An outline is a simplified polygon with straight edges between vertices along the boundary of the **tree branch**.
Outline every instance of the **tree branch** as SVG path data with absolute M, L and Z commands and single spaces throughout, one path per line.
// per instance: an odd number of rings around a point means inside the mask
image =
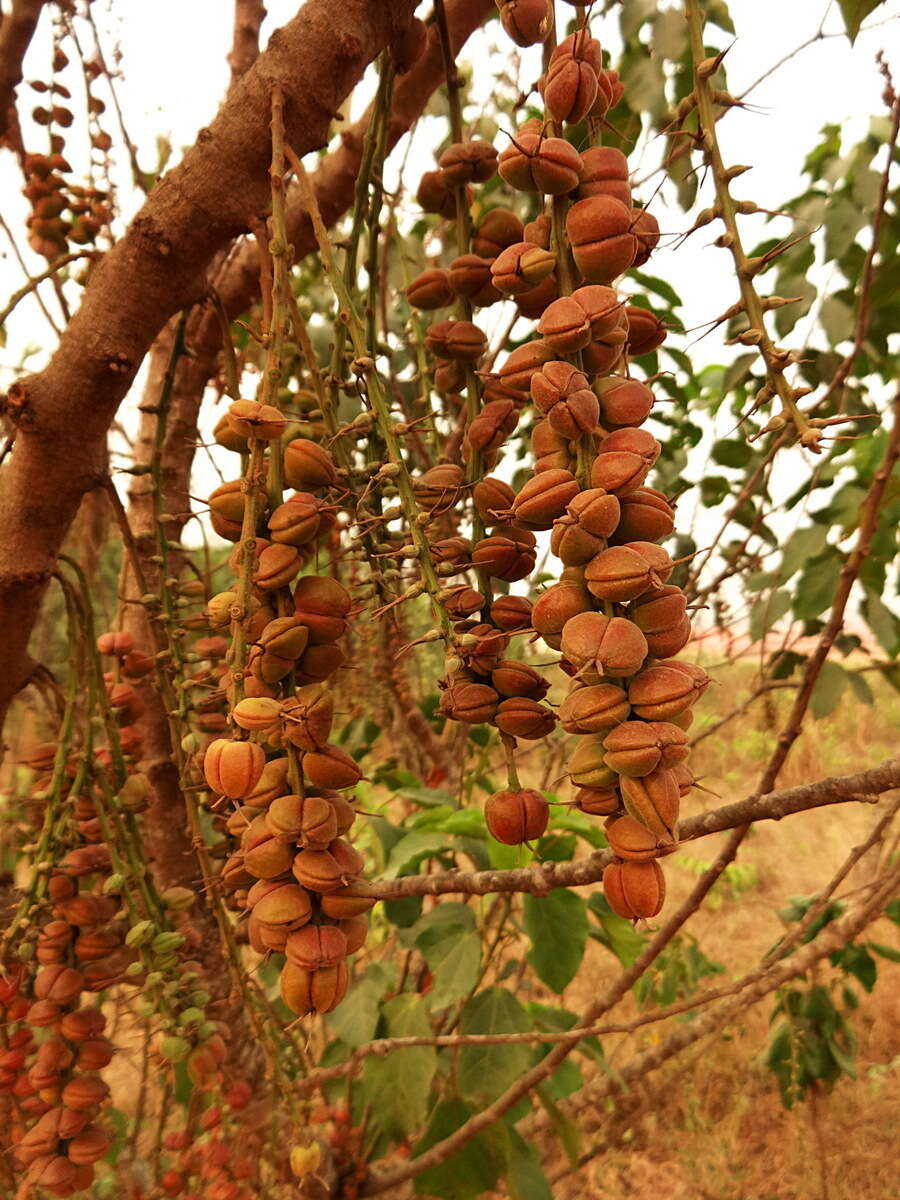
M 259 38 L 261 25 L 267 13 L 262 0 L 235 0 L 233 39 L 228 61 L 231 71 L 231 88 L 249 70 L 259 53 Z
M 779 820 L 786 816 L 837 803 L 868 800 L 900 785 L 900 757 L 855 775 L 827 778 L 817 782 L 766 794 L 758 792 L 742 800 L 686 819 L 679 824 L 679 841 L 685 842 L 762 820 Z M 407 876 L 392 880 L 375 881 L 372 886 L 380 899 L 392 899 L 404 896 L 456 894 L 479 895 L 508 892 L 525 892 L 541 895 L 559 887 L 582 886 L 599 881 L 613 856 L 610 850 L 602 850 L 576 862 L 547 862 L 524 868 L 470 872 L 451 872 Z
M 11 11 L 3 17 L 0 26 L 0 142 L 4 138 L 10 126 L 10 110 L 14 105 L 15 92 L 23 76 L 23 60 L 33 36 L 46 0 L 13 0 Z
M 46 369 L 10 388 L 9 414 L 17 423 L 16 446 L 0 478 L 0 653 L 5 666 L 0 685 L 0 716 L 31 673 L 26 648 L 58 550 L 84 493 L 101 482 L 107 430 L 154 337 L 174 311 L 188 307 L 204 294 L 209 263 L 268 206 L 269 97 L 276 84 L 284 91 L 286 136 L 301 156 L 326 144 L 330 122 L 367 65 L 409 19 L 415 0 L 308 0 L 297 16 L 277 32 L 182 161 L 155 188 L 121 240 L 95 269 L 82 303 Z

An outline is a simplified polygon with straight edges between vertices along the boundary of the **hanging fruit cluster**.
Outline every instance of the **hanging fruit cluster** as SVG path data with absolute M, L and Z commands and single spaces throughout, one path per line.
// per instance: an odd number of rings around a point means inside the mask
M 423 521 L 435 522 L 471 497 L 474 538 L 432 538 L 432 557 L 445 574 L 477 570 L 479 584 L 446 588 L 443 601 L 455 623 L 440 709 L 451 721 L 494 724 L 507 748 L 510 787 L 490 798 L 485 814 L 493 836 L 512 845 L 541 836 L 548 823 L 548 804 L 539 792 L 520 788 L 512 752 L 517 741 L 547 738 L 557 722 L 577 739 L 566 766 L 580 810 L 608 817 L 607 834 L 617 859 L 606 875 L 606 892 L 613 909 L 627 917 L 653 917 L 663 904 L 664 884 L 657 858 L 674 848 L 680 797 L 694 785 L 686 763 L 691 707 L 709 681 L 702 669 L 675 659 L 692 635 L 684 594 L 669 581 L 676 564 L 660 543 L 674 531 L 674 507 L 646 481 L 662 447 L 643 426 L 653 411 L 651 382 L 633 375 L 632 362 L 662 345 L 667 329 L 652 312 L 621 299 L 615 283 L 625 272 L 646 262 L 661 236 L 654 216 L 633 202 L 627 161 L 620 150 L 599 145 L 602 127 L 624 91 L 616 73 L 602 67 L 601 49 L 584 19 L 556 46 L 552 5 L 544 0 L 507 0 L 499 5 L 502 24 L 519 46 L 544 42 L 544 119 L 533 118 L 517 129 L 501 152 L 475 139 L 448 146 L 417 191 L 421 206 L 467 230 L 473 185 L 498 174 L 532 206 L 527 224 L 510 208 L 491 208 L 477 221 L 469 248 L 444 268 L 430 268 L 411 282 L 406 293 L 412 306 L 428 312 L 455 305 L 455 316 L 431 324 L 424 341 L 434 360 L 434 387 L 466 412 L 465 471 L 455 463 L 438 464 L 417 479 L 415 491 Z M 537 336 L 516 348 L 493 372 L 476 374 L 488 343 L 471 312 L 504 299 L 513 301 L 522 317 L 537 320 Z M 544 701 L 549 685 L 536 668 L 508 656 L 510 637 L 531 630 L 562 657 L 559 665 L 574 682 L 557 715 Z M 560 578 L 531 604 L 521 596 L 492 596 L 493 580 L 508 584 L 527 579 L 536 564 L 536 534 L 544 532 L 562 566 Z M 489 474 L 509 438 L 529 421 L 535 471 L 517 490 Z
M 216 489 L 210 498 L 213 527 L 221 536 L 240 543 L 229 561 L 237 576 L 235 587 L 211 598 L 204 613 L 211 630 L 233 630 L 229 663 L 221 668 L 235 736 L 211 740 L 202 759 L 205 779 L 216 799 L 213 806 L 234 805 L 225 825 L 227 833 L 240 839 L 240 846 L 225 863 L 222 875 L 234 901 L 248 910 L 250 940 L 257 952 L 285 954 L 280 986 L 285 1001 L 297 1014 L 331 1011 L 347 990 L 347 958 L 364 943 L 371 900 L 360 880 L 364 861 L 346 839 L 356 814 L 344 793 L 360 782 L 361 770 L 350 754 L 330 741 L 334 712 L 333 676 L 347 659 L 342 645 L 353 603 L 345 587 L 329 575 L 303 574 L 334 527 L 336 506 L 326 497 L 337 492 L 337 471 L 330 453 L 316 441 L 291 437 L 287 421 L 273 405 L 241 400 L 232 403 L 216 434 L 219 443 L 249 456 L 245 476 Z M 280 487 L 266 489 L 266 469 L 269 479 L 282 479 L 296 491 L 282 502 Z

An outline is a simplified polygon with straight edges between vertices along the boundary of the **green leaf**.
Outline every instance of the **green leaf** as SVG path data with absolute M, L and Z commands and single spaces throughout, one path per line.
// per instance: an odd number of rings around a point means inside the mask
M 515 1129 L 508 1126 L 507 1161 L 507 1178 L 510 1200 L 554 1200 L 548 1181 L 541 1168 L 539 1155 L 536 1147 L 525 1142 Z
M 541 1086 L 536 1090 L 537 1098 L 547 1113 L 551 1125 L 566 1153 L 570 1163 L 574 1168 L 581 1153 L 581 1144 L 580 1133 L 577 1127 L 562 1111 L 555 1102 L 547 1095 L 545 1087 Z
M 417 939 L 417 943 L 433 974 L 433 985 L 428 995 L 429 1006 L 434 1010 L 442 1010 L 468 995 L 478 981 L 481 963 L 481 939 L 476 931 L 458 923 L 428 929 Z
M 711 451 L 711 457 L 713 461 L 722 466 L 737 468 L 744 467 L 753 458 L 754 450 L 745 440 L 731 439 L 720 439 L 713 444 Z
M 870 942 L 869 945 L 874 952 L 891 962 L 900 963 L 900 949 L 889 946 L 882 943 Z
M 866 223 L 866 216 L 850 198 L 842 195 L 833 197 L 825 212 L 825 255 L 827 260 L 840 260 L 848 250 L 857 235 Z
M 879 595 L 872 591 L 868 591 L 863 601 L 862 610 L 867 623 L 887 655 L 892 658 L 900 651 L 900 621 L 886 606 Z
M 833 599 L 841 567 L 841 556 L 833 549 L 826 554 L 806 564 L 798 582 L 794 603 L 794 613 L 799 620 L 811 620 L 819 616 L 830 604 Z
M 388 970 L 379 962 L 372 962 L 362 977 L 354 981 L 346 995 L 334 1011 L 328 1015 L 328 1023 L 338 1038 L 349 1046 L 360 1046 L 365 1042 L 371 1042 L 378 1024 L 379 1005 L 395 973 Z
M 848 674 L 839 664 L 826 661 L 822 667 L 813 689 L 810 701 L 810 707 L 814 717 L 818 719 L 831 715 L 837 707 L 848 682 Z
M 854 976 L 868 993 L 872 991 L 877 980 L 877 964 L 865 946 L 854 943 L 850 943 L 829 957 L 832 964 L 838 966 L 844 971 Z
M 383 873 L 384 877 L 390 879 L 413 871 L 424 859 L 436 856 L 450 849 L 448 838 L 444 833 L 426 831 L 420 832 L 416 831 L 403 837 L 392 849 L 385 869 Z
M 414 1190 L 418 1196 L 438 1197 L 442 1200 L 473 1200 L 494 1188 L 501 1171 L 500 1160 L 495 1148 L 484 1134 L 479 1134 L 440 1164 L 421 1173 L 414 1181 Z M 455 1132 L 473 1115 L 472 1109 L 457 1097 L 441 1102 L 434 1110 L 424 1136 L 416 1146 L 414 1157 Z
M 371 1120 L 385 1134 L 392 1137 L 404 1137 L 422 1127 L 427 1117 L 429 1096 L 438 1061 L 437 1052 L 433 1047 L 424 1046 L 395 1050 L 385 1058 L 367 1058 L 360 1085 L 371 1108 Z M 423 996 L 405 992 L 386 1003 L 382 1010 L 386 1026 L 386 1035 L 390 1037 L 417 1036 L 431 1036 L 432 1030 Z
M 752 607 L 750 616 L 749 629 L 751 639 L 755 642 L 761 640 L 777 621 L 790 610 L 792 601 L 790 593 L 785 590 L 778 590 L 756 600 Z
M 458 1083 L 462 1096 L 478 1105 L 490 1103 L 527 1070 L 531 1060 L 531 1050 L 527 1044 L 463 1046 L 459 1058 Z M 525 1032 L 531 1029 L 531 1023 L 524 1009 L 511 992 L 499 987 L 491 987 L 479 993 L 465 1007 L 460 1026 L 461 1034 L 483 1034 Z
M 852 44 L 855 40 L 866 17 L 878 7 L 885 0 L 839 0 L 839 5 L 849 40 Z
M 565 889 L 556 889 L 541 898 L 526 893 L 523 905 L 525 928 L 533 944 L 526 956 L 539 978 L 556 993 L 561 993 L 575 976 L 583 958 L 588 932 L 586 905 L 581 897 Z
M 640 286 L 664 299 L 671 305 L 679 308 L 683 303 L 679 295 L 669 283 L 656 277 L 650 276 L 633 269 L 629 274 L 629 278 L 637 282 Z
M 611 950 L 625 968 L 633 963 L 644 948 L 645 940 L 634 928 L 631 922 L 613 913 L 604 897 L 596 892 L 588 902 L 588 908 L 600 923 L 601 931 L 592 930 L 591 935 Z

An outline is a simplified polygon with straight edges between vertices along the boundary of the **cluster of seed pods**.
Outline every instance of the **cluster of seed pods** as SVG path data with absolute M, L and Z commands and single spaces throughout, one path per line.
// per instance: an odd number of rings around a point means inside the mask
M 630 363 L 662 345 L 667 329 L 651 311 L 623 301 L 614 284 L 625 272 L 646 262 L 660 239 L 656 219 L 633 202 L 627 160 L 619 150 L 594 143 L 624 90 L 615 72 L 603 68 L 600 46 L 581 17 L 575 31 L 546 53 L 540 86 L 546 113 L 518 128 L 501 151 L 477 140 L 450 145 L 421 183 L 417 197 L 426 210 L 450 219 L 474 199 L 470 187 L 497 173 L 538 212 L 525 224 L 512 208 L 492 207 L 476 222 L 469 252 L 414 279 L 406 292 L 412 306 L 429 311 L 455 304 L 457 316 L 432 323 L 424 340 L 434 359 L 434 386 L 459 404 L 487 348 L 487 337 L 471 318 L 472 310 L 510 299 L 523 317 L 537 321 L 537 336 L 518 346 L 493 372 L 480 372 L 480 408 L 467 422 L 464 449 L 469 478 L 456 463 L 440 463 L 419 477 L 415 489 L 419 506 L 434 519 L 471 496 L 476 539 L 435 539 L 431 553 L 445 575 L 477 568 L 479 580 L 524 581 L 536 565 L 536 532 L 550 532 L 550 551 L 562 562 L 561 576 L 534 602 L 461 583 L 445 590 L 445 604 L 455 623 L 456 641 L 448 658 L 440 709 L 451 720 L 495 725 L 506 743 L 547 737 L 558 723 L 576 740 L 566 768 L 579 809 L 607 817 L 608 840 L 617 857 L 604 882 L 610 905 L 624 917 L 653 917 L 664 902 L 664 880 L 656 859 L 674 848 L 680 798 L 694 785 L 686 764 L 691 707 L 709 681 L 702 669 L 675 658 L 692 636 L 684 594 L 669 581 L 676 564 L 660 543 L 674 531 L 674 507 L 646 481 L 662 447 L 644 426 L 655 399 L 649 383 L 633 376 Z M 503 842 L 518 843 L 541 836 L 548 822 L 548 804 L 539 792 L 520 788 L 513 769 L 509 789 L 492 796 L 486 808 L 488 827 Z M 563 656 L 559 664 L 574 682 L 558 713 L 544 702 L 549 685 L 536 668 L 506 656 L 511 635 L 528 631 Z M 550 0 L 507 0 L 499 6 L 504 28 L 523 47 L 551 38 L 555 23 Z M 530 420 L 534 471 L 518 491 L 488 474 L 513 431 Z
M 228 663 L 219 667 L 234 736 L 212 739 L 203 755 L 203 769 L 215 808 L 230 807 L 224 830 L 241 842 L 223 867 L 223 879 L 235 905 L 248 910 L 250 942 L 259 953 L 285 955 L 280 984 L 285 1003 L 297 1014 L 331 1011 L 341 1000 L 348 984 L 347 958 L 365 942 L 368 910 L 374 903 L 360 879 L 364 861 L 346 839 L 356 814 L 347 794 L 361 779 L 360 767 L 348 752 L 329 741 L 334 717 L 334 693 L 330 682 L 347 659 L 342 645 L 352 607 L 349 592 L 330 575 L 304 573 L 335 526 L 338 475 L 330 453 L 313 439 L 291 437 L 289 423 L 274 406 L 243 400 L 233 402 L 215 434 L 219 443 L 250 458 L 244 477 L 217 488 L 210 498 L 213 528 L 222 536 L 239 544 L 229 561 L 237 577 L 234 587 L 209 599 L 203 616 L 212 632 L 231 628 L 233 637 Z M 279 475 L 294 492 L 284 501 L 265 488 L 265 472 L 254 473 L 254 451 L 266 446 L 270 476 L 275 455 Z
M 92 245 L 111 219 L 108 192 L 93 185 L 83 186 L 71 180 L 71 167 L 65 157 L 66 138 L 64 130 L 72 124 L 73 115 L 69 107 L 71 92 L 57 76 L 69 63 L 65 52 L 56 47 L 50 81 L 32 80 L 29 87 L 43 98 L 32 112 L 32 120 L 49 130 L 50 153 L 23 153 L 22 164 L 26 180 L 22 192 L 31 205 L 31 212 L 27 219 L 29 247 L 38 254 L 52 260 L 77 245 Z M 105 106 L 100 97 L 90 93 L 91 84 L 101 71 L 100 63 L 89 61 L 84 63 L 92 147 L 103 154 L 110 148 L 111 138 L 99 128 L 98 119 Z
M 242 1121 L 242 1114 L 252 1099 L 252 1089 L 245 1081 L 236 1081 L 225 1090 L 220 1103 L 213 1104 L 204 1110 L 194 1130 L 183 1129 L 170 1131 L 163 1137 L 163 1145 L 171 1163 L 160 1177 L 160 1190 L 164 1196 L 193 1200 L 251 1200 L 258 1194 L 254 1182 L 256 1170 L 249 1142 L 252 1134 Z

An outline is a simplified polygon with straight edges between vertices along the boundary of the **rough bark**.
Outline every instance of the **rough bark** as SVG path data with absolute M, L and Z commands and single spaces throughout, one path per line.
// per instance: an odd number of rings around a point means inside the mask
M 11 125 L 10 114 L 14 104 L 15 92 L 23 76 L 23 59 L 32 39 L 46 0 L 13 0 L 11 11 L 3 17 L 0 26 L 0 142 L 4 139 Z
M 107 430 L 150 345 L 171 315 L 203 297 L 209 263 L 268 206 L 269 124 L 272 87 L 280 85 L 285 98 L 285 136 L 299 155 L 325 145 L 331 120 L 367 65 L 409 19 L 415 0 L 308 0 L 296 17 L 273 35 L 267 48 L 235 88 L 185 159 L 158 184 L 126 233 L 96 269 L 82 303 L 45 370 L 11 387 L 7 410 L 17 426 L 15 447 L 0 477 L 0 622 L 3 671 L 0 681 L 0 715 L 32 672 L 26 648 L 56 556 L 83 494 L 102 481 Z
M 246 73 L 257 57 L 259 52 L 259 37 L 261 25 L 267 13 L 262 0 L 235 0 L 234 25 L 232 47 L 228 57 L 228 62 L 231 69 L 231 87 Z

